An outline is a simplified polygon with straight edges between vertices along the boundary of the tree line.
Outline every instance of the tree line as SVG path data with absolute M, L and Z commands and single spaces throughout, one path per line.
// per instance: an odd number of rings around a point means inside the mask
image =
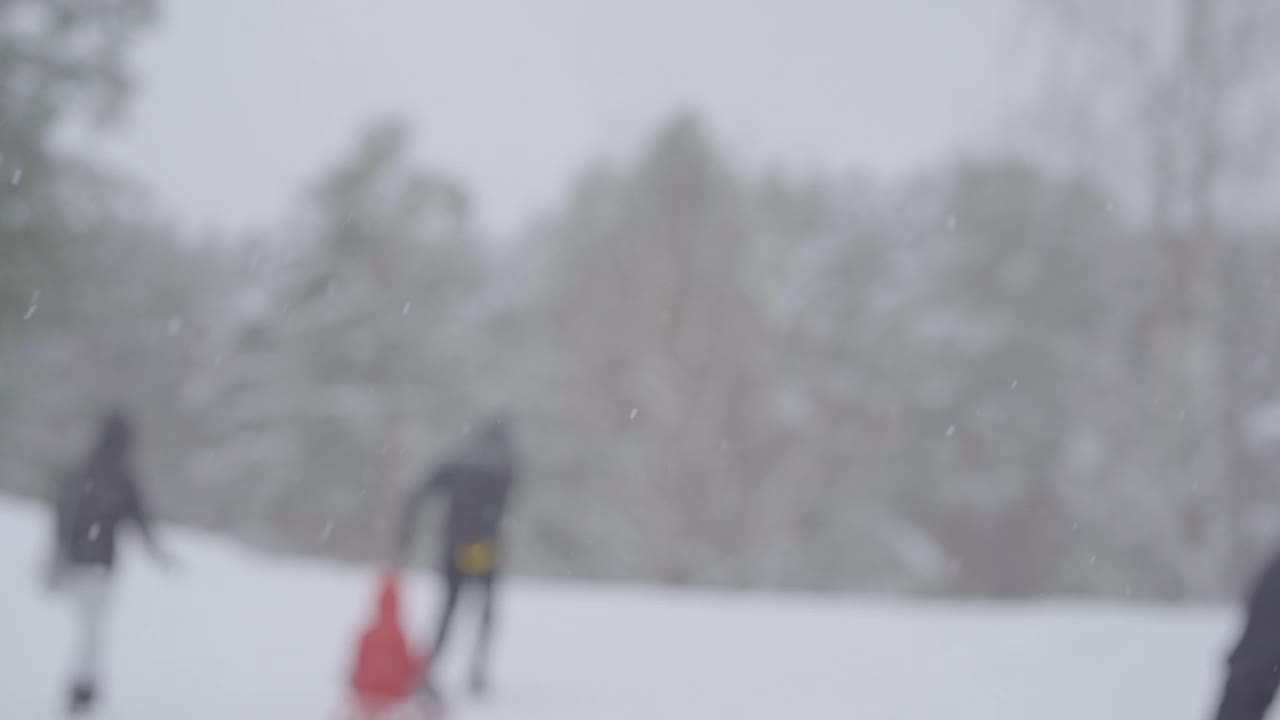
M 20 2 L 0 6 L 0 212 L 0 487 L 37 494 L 53 468 L 75 460 L 102 405 L 123 400 L 141 420 L 144 473 L 165 518 L 235 536 L 263 548 L 365 561 L 383 558 L 406 489 L 475 425 L 496 412 L 513 417 L 524 470 L 511 542 L 516 570 L 539 575 L 747 587 L 993 595 L 1079 593 L 1171 598 L 1229 595 L 1273 542 L 1280 506 L 1270 482 L 1276 421 L 1275 222 L 1235 222 L 1236 171 L 1265 141 L 1223 130 L 1236 106 L 1224 86 L 1247 88 L 1263 74 L 1239 33 L 1275 20 L 1264 2 L 1182 3 L 1168 21 L 1175 31 L 1140 41 L 1150 15 L 1100 12 L 1090 3 L 1031 1 L 1035 15 L 1115 81 L 1112 91 L 1151 132 L 1081 134 L 1089 148 L 1105 139 L 1145 162 L 1123 165 L 1120 151 L 1065 162 L 1043 138 L 950 161 L 899 184 L 863 176 L 746 171 L 696 112 L 673 116 L 626 160 L 586 168 L 545 215 L 501 246 L 480 233 L 465 182 L 414 160 L 412 129 L 392 118 L 373 123 L 300 196 L 287 220 L 243 237 L 194 237 L 176 227 L 128 180 L 59 150 L 53 132 L 61 123 L 90 121 L 127 100 L 126 47 L 148 25 L 149 2 L 121 0 L 108 12 L 73 4 Z M 114 44 L 76 66 L 55 41 L 67 32 L 89 32 Z M 33 87 L 46 89 L 44 111 L 17 118 Z M 1070 106 L 1084 115 L 1097 111 L 1097 91 Z

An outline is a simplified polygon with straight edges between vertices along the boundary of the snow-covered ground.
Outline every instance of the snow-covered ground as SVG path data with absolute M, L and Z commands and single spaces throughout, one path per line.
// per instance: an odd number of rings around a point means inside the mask
M 1020 720 L 1205 719 L 1216 693 L 1221 655 L 1235 633 L 1236 616 L 1225 610 L 1067 603 L 1008 605 L 746 595 L 514 581 L 501 612 L 492 699 L 480 703 L 463 700 L 459 651 L 470 652 L 471 622 L 457 628 L 444 688 L 459 700 L 452 717 L 495 720 L 553 718 L 603 720 L 820 719 Z M 107 704 L 100 716 L 112 720 L 328 720 L 339 705 L 354 636 L 373 603 L 374 572 L 262 557 L 228 543 L 189 533 L 173 533 L 170 538 L 183 567 L 171 577 L 154 571 L 138 553 L 128 553 L 112 619 Z M 34 505 L 0 503 L 0 719 L 34 720 L 57 717 L 71 637 L 70 608 L 41 591 L 36 581 L 47 534 L 43 515 Z M 419 634 L 434 615 L 435 587 L 426 575 L 415 579 L 405 600 Z

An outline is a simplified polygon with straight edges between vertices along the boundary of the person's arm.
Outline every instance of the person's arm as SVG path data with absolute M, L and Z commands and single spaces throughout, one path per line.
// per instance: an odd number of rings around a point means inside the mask
M 55 470 L 46 483 L 46 496 L 49 506 L 49 515 L 51 527 L 50 545 L 44 571 L 44 582 L 46 587 L 51 588 L 55 586 L 65 566 L 70 544 L 69 506 L 75 499 L 67 496 L 67 472 L 62 470 Z
M 46 477 L 44 485 L 44 497 L 50 508 L 56 512 L 62 493 L 62 489 L 65 482 L 65 473 L 59 469 L 55 469 Z
M 513 500 L 518 500 L 521 492 L 521 477 L 514 462 L 507 470 L 507 505 L 510 506 Z
M 125 494 L 126 519 L 132 521 L 142 536 L 154 560 L 167 568 L 172 565 L 172 558 L 158 540 L 156 536 L 151 512 L 148 501 L 143 494 L 136 478 L 131 471 L 127 470 L 122 483 Z
M 446 469 L 442 469 L 415 488 L 408 498 L 401 518 L 395 550 L 395 556 L 397 563 L 402 563 L 407 556 L 408 550 L 416 532 L 417 520 L 423 506 L 433 492 L 440 491 L 447 488 L 449 474 Z
M 69 498 L 65 497 L 66 478 L 64 472 L 55 471 L 47 480 L 45 488 L 45 498 L 48 504 L 53 531 L 55 547 L 60 551 L 65 544 L 66 523 L 65 518 L 67 514 L 66 509 Z
M 122 482 L 126 498 L 126 505 L 127 519 L 132 520 L 149 545 L 155 545 L 155 539 L 153 531 L 150 510 L 146 500 L 141 493 L 135 477 L 131 472 L 127 472 Z

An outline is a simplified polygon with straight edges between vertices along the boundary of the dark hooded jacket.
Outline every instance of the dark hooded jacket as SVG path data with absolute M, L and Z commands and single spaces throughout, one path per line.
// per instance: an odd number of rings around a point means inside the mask
M 507 425 L 496 422 L 480 434 L 466 450 L 437 469 L 409 498 L 400 530 L 399 549 L 403 555 L 411 541 L 420 509 L 431 494 L 441 493 L 447 496 L 448 506 L 444 541 L 446 551 L 451 554 L 458 549 L 474 543 L 498 541 L 515 473 L 513 452 Z
M 107 418 L 97 444 L 84 466 L 61 477 L 56 488 L 55 509 L 56 544 L 59 558 L 65 563 L 73 565 L 90 565 L 111 568 L 115 563 L 117 533 L 122 525 L 132 522 L 149 540 L 151 536 L 149 516 L 130 467 L 131 429 L 126 417 L 117 414 Z
M 1220 705 L 1216 716 L 1217 720 L 1263 720 L 1280 684 L 1280 555 L 1276 555 L 1261 575 L 1251 594 L 1246 608 L 1247 616 L 1242 634 L 1228 659 L 1226 680 Z

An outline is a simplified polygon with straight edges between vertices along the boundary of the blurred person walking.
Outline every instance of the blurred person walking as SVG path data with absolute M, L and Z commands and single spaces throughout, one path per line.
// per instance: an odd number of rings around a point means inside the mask
M 51 589 L 66 594 L 73 601 L 78 617 L 78 640 L 67 702 L 72 715 L 91 711 L 98 697 L 105 616 L 115 567 L 117 532 L 126 524 L 133 524 L 141 534 L 154 559 L 165 568 L 171 567 L 171 560 L 155 540 L 146 501 L 133 475 L 132 460 L 133 427 L 127 415 L 113 410 L 103 421 L 96 444 L 81 467 L 61 475 L 51 487 L 54 535 L 52 555 L 46 579 Z
M 516 472 L 510 429 L 506 421 L 498 419 L 481 431 L 469 446 L 430 475 L 409 497 L 398 535 L 397 557 L 402 565 L 415 533 L 419 513 L 430 496 L 438 493 L 446 496 L 448 504 L 446 525 L 443 538 L 445 554 L 443 559 L 444 599 L 431 652 L 433 667 L 437 667 L 447 640 L 461 592 L 468 587 L 481 591 L 482 613 L 469 680 L 471 691 L 478 695 L 487 692 L 490 648 L 492 641 L 496 599 L 496 581 L 501 565 L 501 530 Z M 424 678 L 423 691 L 438 699 L 434 680 L 429 676 Z

